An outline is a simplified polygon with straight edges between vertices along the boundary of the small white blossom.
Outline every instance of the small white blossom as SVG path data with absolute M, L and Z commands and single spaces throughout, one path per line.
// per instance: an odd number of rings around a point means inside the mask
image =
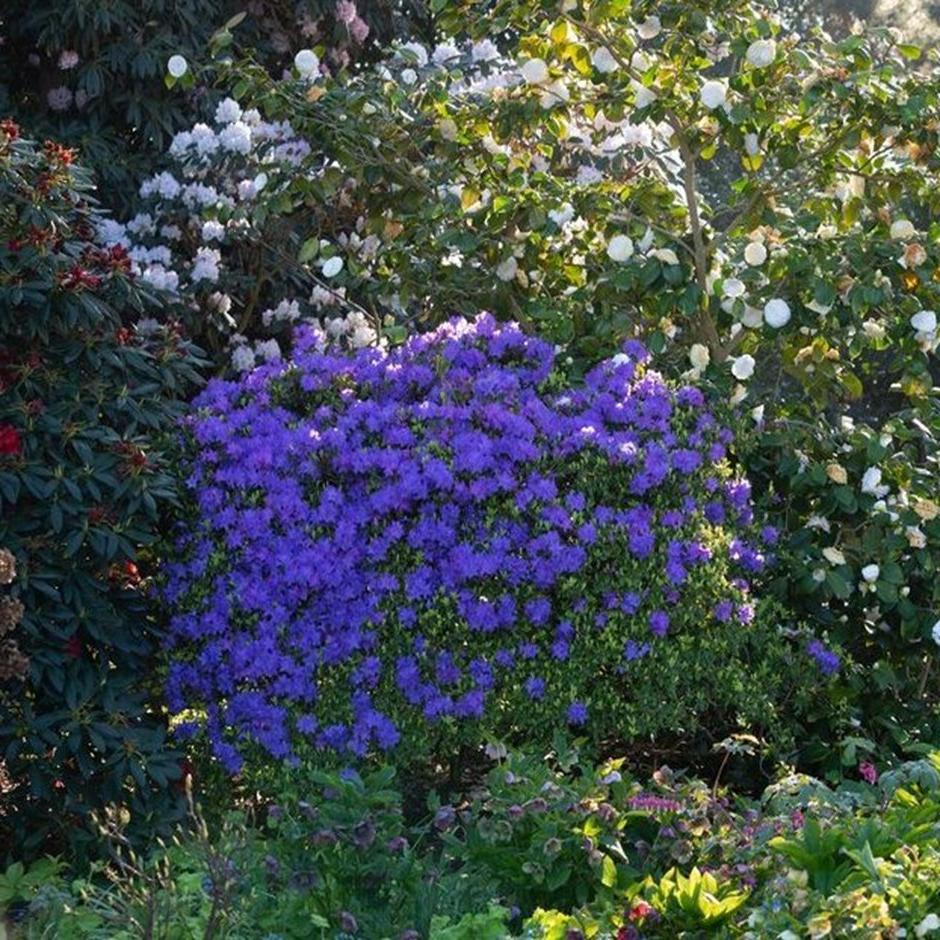
M 876 582 L 880 574 L 880 567 L 876 564 L 872 563 L 872 564 L 867 565 L 861 569 L 862 578 L 868 583 L 872 583 Z
M 540 58 L 533 58 L 524 63 L 520 70 L 523 78 L 528 84 L 537 85 L 541 85 L 547 83 L 550 77 L 548 67 L 544 60 Z
M 246 345 L 238 345 L 232 352 L 231 357 L 232 367 L 239 372 L 245 372 L 251 370 L 255 364 L 255 356 L 252 350 Z
M 891 225 L 890 230 L 891 238 L 897 240 L 907 240 L 914 236 L 916 231 L 912 223 L 908 220 L 904 219 L 894 221 Z
M 940 916 L 934 913 L 930 913 L 923 918 L 915 928 L 914 932 L 917 938 L 922 938 L 931 933 L 940 930 Z M 940 624 L 940 621 L 934 628 L 934 637 L 940 644 L 940 639 L 937 639 L 938 635 L 937 629 Z
M 217 107 L 215 113 L 215 119 L 218 124 L 230 124 L 241 119 L 242 115 L 242 110 L 238 103 L 233 99 L 229 97 L 220 102 Z
M 167 65 L 167 71 L 172 77 L 177 79 L 185 75 L 188 70 L 188 64 L 186 59 L 182 55 L 176 54 L 169 58 Z
M 295 55 L 294 62 L 295 67 L 302 77 L 306 78 L 310 78 L 318 74 L 320 63 L 318 56 L 310 49 L 302 49 Z
M 910 322 L 911 326 L 919 332 L 928 334 L 936 332 L 937 328 L 937 316 L 935 312 L 931 310 L 923 310 L 911 317 Z
M 747 381 L 753 374 L 756 363 L 754 358 L 749 354 L 745 354 L 732 360 L 732 365 L 731 369 L 733 376 L 741 381 Z
M 225 226 L 216 220 L 208 220 L 203 223 L 201 233 L 203 241 L 222 241 L 225 234 Z
M 592 62 L 595 68 L 601 73 L 606 74 L 613 72 L 619 67 L 619 63 L 607 47 L 601 46 L 594 50 L 592 57 Z
M 409 67 L 402 70 L 400 77 L 403 84 L 407 86 L 413 86 L 417 81 L 418 76 L 415 69 Z
M 251 151 L 252 139 L 251 127 L 241 121 L 235 121 L 224 128 L 219 135 L 219 142 L 225 150 L 246 155 Z
M 765 305 L 763 313 L 765 322 L 773 328 L 780 328 L 787 324 L 791 317 L 791 313 L 789 305 L 783 299 L 772 299 Z
M 637 32 L 641 39 L 648 40 L 656 38 L 661 31 L 662 27 L 660 18 L 655 15 L 649 15 L 637 28 Z
M 607 248 L 607 254 L 610 259 L 616 262 L 625 262 L 634 254 L 634 245 L 632 239 L 628 236 L 621 234 L 613 236 L 609 242 Z
M 704 344 L 696 343 L 692 345 L 689 354 L 689 359 L 694 369 L 700 371 L 705 369 L 708 365 L 710 361 L 710 353 L 708 348 Z
M 702 86 L 700 93 L 700 99 L 702 103 L 707 109 L 712 110 L 716 109 L 724 105 L 727 97 L 727 86 L 725 82 L 717 80 L 708 80 Z
M 767 250 L 763 243 L 758 241 L 750 241 L 746 247 L 744 253 L 745 260 L 748 265 L 754 267 L 760 266 L 767 260 Z
M 739 298 L 745 293 L 746 287 L 743 281 L 737 278 L 732 277 L 724 280 L 722 286 L 722 292 L 725 297 L 734 298 Z
M 496 275 L 502 282 L 509 282 L 515 279 L 518 272 L 518 263 L 515 257 L 509 256 L 496 267 Z
M 772 64 L 776 57 L 776 44 L 774 40 L 770 39 L 760 39 L 751 43 L 746 53 L 747 61 L 756 68 L 764 68 Z
M 844 554 L 838 549 L 834 547 L 828 547 L 823 549 L 822 553 L 825 559 L 831 564 L 835 566 L 846 565 L 846 560 Z
M 869 467 L 863 474 L 861 486 L 861 492 L 865 494 L 872 495 L 880 498 L 884 496 L 888 493 L 890 488 L 886 485 L 881 485 L 882 473 L 881 468 L 875 467 Z
M 499 57 L 499 49 L 491 39 L 487 38 L 474 43 L 471 48 L 471 57 L 474 63 L 491 61 Z
M 343 269 L 344 262 L 342 257 L 335 255 L 325 260 L 321 267 L 321 272 L 325 278 L 331 278 L 337 275 Z

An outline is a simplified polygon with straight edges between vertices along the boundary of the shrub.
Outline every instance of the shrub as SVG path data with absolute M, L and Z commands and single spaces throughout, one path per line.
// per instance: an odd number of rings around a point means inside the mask
M 645 365 L 646 353 L 636 344 L 588 373 L 583 388 L 569 388 L 549 345 L 484 316 L 472 322 L 457 320 L 386 354 L 371 348 L 348 354 L 325 347 L 322 332 L 300 332 L 293 361 L 261 367 L 240 381 L 214 381 L 196 401 L 188 475 L 195 511 L 164 594 L 172 607 L 169 700 L 173 712 L 193 711 L 217 756 L 234 771 L 248 751 L 290 760 L 308 744 L 345 756 L 401 746 L 400 753 L 440 754 L 456 742 L 479 740 L 480 727 L 515 731 L 541 741 L 566 723 L 599 738 L 691 734 L 706 720 L 712 735 L 737 720 L 773 727 L 781 700 L 794 694 L 790 655 L 773 610 L 757 605 L 748 580 L 762 572 L 777 531 L 753 525 L 749 486 L 726 461 L 731 438 L 693 387 L 672 388 Z
M 23 617 L 15 638 L 30 665 L 25 679 L 6 675 L 0 703 L 0 757 L 15 786 L 4 790 L 0 827 L 4 850 L 29 855 L 45 844 L 89 840 L 89 813 L 108 804 L 122 805 L 140 826 L 167 816 L 175 800 L 166 785 L 178 773 L 175 754 L 166 745 L 164 723 L 149 704 L 157 627 L 145 595 L 151 561 L 145 550 L 157 540 L 161 520 L 174 504 L 176 489 L 165 449 L 166 438 L 181 414 L 183 397 L 197 382 L 195 350 L 171 328 L 136 320 L 156 307 L 154 295 L 143 292 L 128 274 L 129 261 L 122 249 L 105 249 L 91 240 L 99 218 L 91 203 L 89 176 L 73 164 L 74 153 L 50 141 L 40 147 L 20 139 L 15 123 L 0 123 L 0 364 L 0 547 L 14 556 L 17 575 L 2 609 L 9 612 L 12 597 Z
M 867 731 L 901 751 L 913 752 L 940 739 L 940 688 L 936 680 L 940 640 L 940 583 L 937 578 L 940 555 L 940 508 L 937 503 L 940 450 L 938 420 L 901 410 L 882 422 L 854 420 L 847 416 L 835 427 L 824 420 L 762 427 L 753 434 L 751 465 L 754 481 L 767 480 L 784 508 L 786 537 L 780 543 L 781 562 L 768 588 L 799 615 L 815 619 L 838 649 L 851 655 L 822 708 L 830 710 L 839 699 L 863 703 Z M 834 741 L 814 742 L 805 757 L 817 760 Z M 872 751 L 876 744 L 848 728 L 849 739 Z M 854 746 L 843 754 L 846 763 L 855 765 Z
M 317 45 L 328 67 L 337 70 L 364 57 L 395 35 L 423 27 L 427 16 L 422 3 L 410 0 L 400 5 L 374 0 L 357 7 L 354 1 L 312 0 L 299 5 L 288 0 L 270 3 L 238 3 L 231 0 L 150 0 L 90 10 L 84 0 L 46 0 L 38 3 L 7 2 L 0 16 L 0 113 L 14 113 L 32 133 L 46 134 L 81 148 L 86 160 L 105 184 L 103 195 L 114 206 L 127 207 L 140 180 L 149 173 L 174 132 L 187 125 L 193 105 L 204 98 L 209 89 L 198 87 L 185 99 L 168 91 L 164 79 L 168 57 L 178 54 L 195 61 L 204 54 L 211 37 L 229 21 L 240 48 L 248 50 L 276 74 L 289 64 L 300 45 Z

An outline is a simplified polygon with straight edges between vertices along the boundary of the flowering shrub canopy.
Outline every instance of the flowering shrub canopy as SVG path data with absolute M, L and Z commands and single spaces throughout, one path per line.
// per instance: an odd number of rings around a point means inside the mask
M 293 363 L 262 366 L 240 382 L 214 380 L 196 402 L 190 484 L 198 515 L 182 542 L 186 560 L 170 567 L 166 598 L 174 607 L 169 697 L 172 710 L 203 709 L 214 752 L 233 770 L 253 744 L 279 759 L 293 756 L 301 739 L 342 754 L 393 748 L 405 733 L 411 744 L 483 726 L 524 728 L 545 736 L 565 722 L 596 737 L 614 733 L 627 736 L 694 727 L 700 712 L 735 711 L 762 722 L 785 679 L 774 631 L 758 624 L 748 579 L 764 570 L 775 530 L 754 531 L 749 484 L 733 474 L 725 458 L 733 435 L 710 414 L 695 387 L 672 388 L 645 365 L 646 353 L 635 343 L 589 372 L 583 387 L 569 388 L 553 370 L 552 346 L 483 315 L 475 321 L 455 320 L 388 353 L 374 349 L 338 353 L 312 328 L 298 332 Z

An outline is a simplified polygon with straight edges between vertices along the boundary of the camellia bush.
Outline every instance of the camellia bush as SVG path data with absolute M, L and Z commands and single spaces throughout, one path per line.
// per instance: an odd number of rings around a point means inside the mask
M 837 640 L 845 663 L 839 695 L 876 734 L 911 744 L 938 732 L 935 553 L 938 533 L 906 511 L 915 499 L 928 499 L 938 431 L 937 320 L 940 263 L 935 222 L 939 75 L 934 61 L 887 29 L 835 39 L 817 30 L 799 36 L 772 9 L 748 1 L 558 5 L 522 0 L 483 4 L 468 1 L 440 7 L 438 45 L 398 44 L 374 70 L 324 76 L 314 50 L 302 50 L 284 79 L 275 80 L 255 62 L 222 63 L 214 75 L 231 97 L 169 148 L 174 165 L 145 185 L 145 214 L 111 236 L 128 244 L 144 276 L 173 282 L 187 323 L 240 370 L 286 354 L 292 324 L 314 320 L 353 345 L 400 342 L 408 330 L 441 322 L 454 312 L 490 311 L 556 343 L 582 374 L 632 336 L 642 336 L 665 372 L 694 379 L 759 431 L 738 438 L 743 459 L 771 513 L 779 513 L 786 557 L 796 568 L 775 583 L 777 594 L 814 622 L 824 645 Z M 899 460 L 857 456 L 851 475 L 828 475 L 851 427 L 905 443 Z M 276 126 L 292 141 L 286 161 L 266 134 Z M 882 498 L 862 488 L 867 472 L 882 474 Z
M 167 745 L 164 720 L 152 703 L 157 628 L 145 591 L 151 566 L 146 554 L 176 498 L 176 486 L 165 448 L 186 396 L 198 381 L 196 351 L 177 331 L 145 316 L 157 308 L 154 296 L 141 290 L 130 274 L 130 260 L 121 248 L 104 249 L 93 239 L 100 218 L 90 202 L 90 179 L 74 162 L 74 153 L 50 141 L 40 146 L 21 138 L 18 125 L 0 122 L 0 582 L 6 585 L 0 604 L 4 661 L 0 666 L 0 762 L 4 778 L 0 800 L 0 845 L 22 857 L 71 842 L 78 858 L 91 838 L 91 813 L 110 807 L 132 816 L 130 832 L 140 832 L 178 816 L 182 806 L 167 781 L 179 777 L 178 755 Z
M 172 609 L 169 707 L 182 718 L 181 733 L 206 732 L 214 753 L 231 772 L 242 767 L 246 756 L 294 760 L 316 748 L 337 759 L 393 750 L 404 760 L 443 756 L 460 743 L 477 744 L 488 731 L 548 742 L 565 725 L 593 739 L 689 739 L 707 722 L 710 735 L 744 726 L 783 737 L 803 695 L 828 681 L 831 653 L 809 637 L 787 639 L 776 609 L 758 603 L 749 586 L 769 563 L 778 531 L 755 524 L 750 487 L 726 459 L 732 439 L 693 386 L 672 387 L 647 365 L 647 354 L 637 342 L 591 370 L 577 388 L 556 368 L 552 346 L 483 315 L 474 321 L 456 320 L 387 352 L 368 347 L 351 354 L 327 345 L 325 334 L 308 327 L 297 332 L 292 360 L 259 367 L 240 381 L 213 380 L 195 403 L 187 475 L 195 512 L 179 543 L 183 561 L 169 565 L 165 597 Z

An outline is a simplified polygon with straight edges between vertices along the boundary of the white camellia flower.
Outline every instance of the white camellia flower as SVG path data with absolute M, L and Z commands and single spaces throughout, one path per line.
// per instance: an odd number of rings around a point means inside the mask
M 929 913 L 919 922 L 914 931 L 917 938 L 922 938 L 933 932 L 940 931 L 940 916 L 934 913 Z M 937 639 L 937 627 L 940 626 L 940 621 L 934 628 L 934 638 Z M 936 642 L 940 643 L 940 639 Z
M 731 370 L 734 377 L 742 381 L 749 379 L 753 374 L 756 363 L 754 358 L 749 354 L 745 354 L 732 360 L 732 366 Z
M 641 39 L 650 40 L 658 36 L 662 28 L 661 22 L 659 17 L 655 15 L 649 15 L 637 28 L 637 32 Z
M 658 248 L 651 252 L 651 256 L 659 260 L 663 263 L 669 265 L 678 265 L 680 262 L 678 256 L 674 250 L 667 248 Z
M 914 315 L 910 320 L 911 325 L 916 331 L 924 333 L 934 333 L 937 328 L 937 316 L 935 312 L 931 310 L 923 310 Z
M 557 226 L 562 227 L 573 219 L 575 215 L 575 211 L 573 207 L 570 203 L 565 203 L 558 210 L 549 210 L 548 216 Z
M 540 58 L 533 58 L 524 63 L 520 70 L 523 78 L 528 84 L 539 85 L 547 83 L 550 77 L 548 67 L 544 60 Z
M 904 219 L 894 221 L 891 225 L 890 230 L 891 238 L 898 240 L 907 240 L 914 236 L 916 231 L 912 223 L 908 220 Z
M 878 578 L 880 574 L 880 567 L 876 564 L 872 563 L 863 567 L 861 571 L 862 577 L 867 583 L 874 583 Z
M 777 51 L 775 41 L 771 39 L 761 39 L 751 43 L 746 54 L 746 58 L 749 63 L 756 68 L 763 68 L 772 64 L 775 60 Z
M 595 49 L 592 55 L 592 62 L 595 68 L 600 72 L 605 74 L 613 72 L 618 68 L 619 63 L 607 47 L 602 46 Z
M 407 86 L 410 86 L 415 84 L 417 80 L 417 72 L 413 69 L 409 67 L 402 70 L 400 77 L 403 84 Z
M 933 625 L 932 632 L 932 638 L 937 645 L 940 646 L 940 619 Z
M 875 320 L 869 319 L 862 322 L 862 329 L 866 336 L 872 339 L 879 340 L 884 338 L 886 334 L 886 330 L 883 324 Z
M 334 256 L 324 260 L 321 270 L 324 277 L 331 278 L 335 276 L 342 270 L 344 263 L 342 258 L 338 256 Z
M 637 109 L 642 109 L 652 104 L 657 98 L 656 92 L 640 83 L 635 79 L 631 81 L 631 87 L 635 94 L 635 105 Z
M 167 65 L 168 73 L 174 78 L 181 78 L 188 70 L 188 62 L 182 55 L 176 54 L 169 58 Z
M 734 278 L 728 278 L 723 281 L 722 288 L 723 297 L 736 298 L 743 296 L 746 288 L 745 284 L 740 279 Z
M 608 244 L 607 249 L 607 254 L 613 261 L 620 262 L 625 262 L 634 254 L 634 245 L 631 238 L 622 234 L 613 237 Z
M 700 93 L 700 99 L 703 105 L 710 110 L 716 109 L 724 105 L 727 97 L 727 86 L 725 82 L 717 80 L 708 80 L 702 86 Z
M 518 270 L 518 263 L 515 257 L 510 256 L 501 263 L 496 269 L 496 274 L 499 279 L 504 282 L 509 282 L 516 278 Z
M 700 371 L 705 369 L 709 365 L 710 359 L 710 353 L 708 348 L 704 344 L 696 343 L 691 346 L 689 353 L 689 359 L 693 368 Z
M 745 150 L 749 156 L 756 156 L 760 151 L 760 144 L 758 135 L 755 133 L 749 133 L 745 135 Z
M 782 299 L 776 298 L 771 300 L 765 305 L 763 313 L 765 322 L 773 328 L 777 329 L 782 327 L 788 323 L 791 317 L 791 312 L 788 304 Z
M 763 323 L 763 313 L 761 309 L 746 304 L 743 312 L 741 315 L 741 322 L 745 327 L 752 328 L 760 327 Z
M 846 561 L 844 554 L 838 549 L 834 547 L 828 547 L 823 549 L 822 554 L 829 563 L 835 566 L 845 565 Z
M 320 64 L 319 58 L 313 50 L 309 49 L 302 49 L 294 56 L 294 64 L 301 76 L 309 78 L 318 73 Z
M 888 493 L 890 488 L 886 485 L 881 485 L 882 473 L 881 468 L 875 467 L 869 467 L 862 476 L 861 491 L 862 493 L 875 496 L 880 498 Z
M 763 243 L 756 241 L 750 241 L 746 247 L 744 253 L 745 260 L 747 264 L 753 267 L 757 267 L 763 264 L 767 258 L 767 250 Z

